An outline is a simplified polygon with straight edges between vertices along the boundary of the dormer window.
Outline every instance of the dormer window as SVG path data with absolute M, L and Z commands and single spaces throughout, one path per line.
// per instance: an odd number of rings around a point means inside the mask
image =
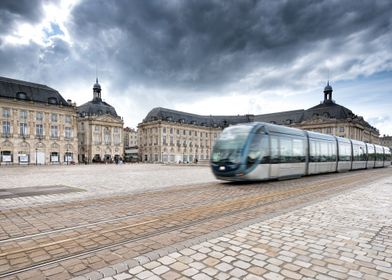
M 58 102 L 56 97 L 49 97 L 48 99 L 48 103 L 51 104 L 57 104 Z
M 16 94 L 16 98 L 22 100 L 26 100 L 27 98 L 27 94 L 24 92 L 17 92 Z

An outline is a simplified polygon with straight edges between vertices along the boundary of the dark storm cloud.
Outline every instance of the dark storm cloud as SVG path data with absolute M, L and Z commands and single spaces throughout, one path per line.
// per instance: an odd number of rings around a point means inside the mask
M 41 5 L 43 1 L 37 0 L 2 0 L 0 3 L 0 35 L 5 33 L 9 33 L 15 26 L 15 24 L 22 22 L 28 22 L 33 23 L 38 22 L 41 18 L 43 10 Z
M 335 53 L 348 52 L 347 39 L 354 34 L 360 34 L 359 42 L 364 47 L 391 29 L 391 21 L 392 1 L 221 1 L 100 1 L 92 0 L 83 2 L 74 9 L 71 33 L 88 51 L 87 56 L 98 61 L 105 68 L 115 68 L 119 86 L 125 87 L 131 83 L 137 83 L 193 90 L 216 89 L 237 81 L 249 72 L 261 67 L 283 68 L 290 65 L 300 56 L 316 51 L 321 44 L 328 45 L 324 51 L 325 57 L 318 57 L 319 61 L 334 57 Z M 305 74 L 317 65 L 317 60 L 312 64 L 304 65 L 296 75 Z M 277 77 L 264 80 L 264 86 L 273 86 L 283 83 Z M 339 67 L 348 69 L 357 62 L 353 61 Z
M 21 22 L 39 23 L 42 13 L 42 1 L 4 1 L 0 2 L 0 74 L 45 83 L 61 90 L 84 79 L 93 82 L 96 66 L 104 90 L 109 90 L 114 96 L 131 94 L 134 101 L 140 104 L 149 101 L 149 106 L 165 105 L 154 102 L 164 93 L 164 99 L 170 102 L 190 100 L 211 94 L 222 95 L 231 90 L 239 92 L 273 90 L 279 91 L 281 87 L 292 89 L 304 88 L 304 81 L 317 82 L 321 79 L 325 79 L 329 70 L 337 77 L 349 79 L 356 75 L 370 74 L 392 69 L 392 40 L 390 35 L 391 25 L 392 1 L 329 0 L 321 1 L 306 0 L 288 1 L 253 1 L 249 0 L 235 1 L 192 0 L 152 1 L 139 0 L 129 1 L 81 0 L 73 9 L 63 31 L 58 25 L 46 32 L 45 46 L 32 42 L 26 45 L 7 45 L 4 38 Z M 110 81 L 111 89 L 105 88 L 105 80 Z M 70 42 L 65 39 L 64 33 L 70 34 Z M 149 90 L 151 95 L 145 96 Z

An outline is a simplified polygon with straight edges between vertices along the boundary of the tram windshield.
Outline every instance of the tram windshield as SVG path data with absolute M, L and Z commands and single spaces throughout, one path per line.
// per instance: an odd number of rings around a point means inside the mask
M 233 126 L 225 129 L 216 141 L 213 149 L 211 158 L 213 163 L 240 163 L 241 158 L 241 154 L 243 150 L 250 131 L 252 128 L 252 126 Z

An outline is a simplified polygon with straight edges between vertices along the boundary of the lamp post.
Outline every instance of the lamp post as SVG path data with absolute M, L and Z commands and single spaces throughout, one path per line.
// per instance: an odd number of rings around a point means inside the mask
M 36 167 L 38 165 L 37 156 L 37 154 L 38 148 L 35 148 L 35 159 Z
M 69 142 L 67 143 L 66 156 L 66 163 L 68 166 L 69 162 L 68 163 L 69 158 L 68 152 L 69 150 Z

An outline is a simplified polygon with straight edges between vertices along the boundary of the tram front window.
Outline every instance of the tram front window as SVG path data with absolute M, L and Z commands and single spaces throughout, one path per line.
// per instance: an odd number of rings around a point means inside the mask
M 241 154 L 242 152 L 251 127 L 245 126 L 234 126 L 225 129 L 220 136 L 216 141 L 213 150 L 211 159 L 213 163 L 218 164 L 223 163 L 232 164 L 236 164 L 240 163 L 241 159 Z

